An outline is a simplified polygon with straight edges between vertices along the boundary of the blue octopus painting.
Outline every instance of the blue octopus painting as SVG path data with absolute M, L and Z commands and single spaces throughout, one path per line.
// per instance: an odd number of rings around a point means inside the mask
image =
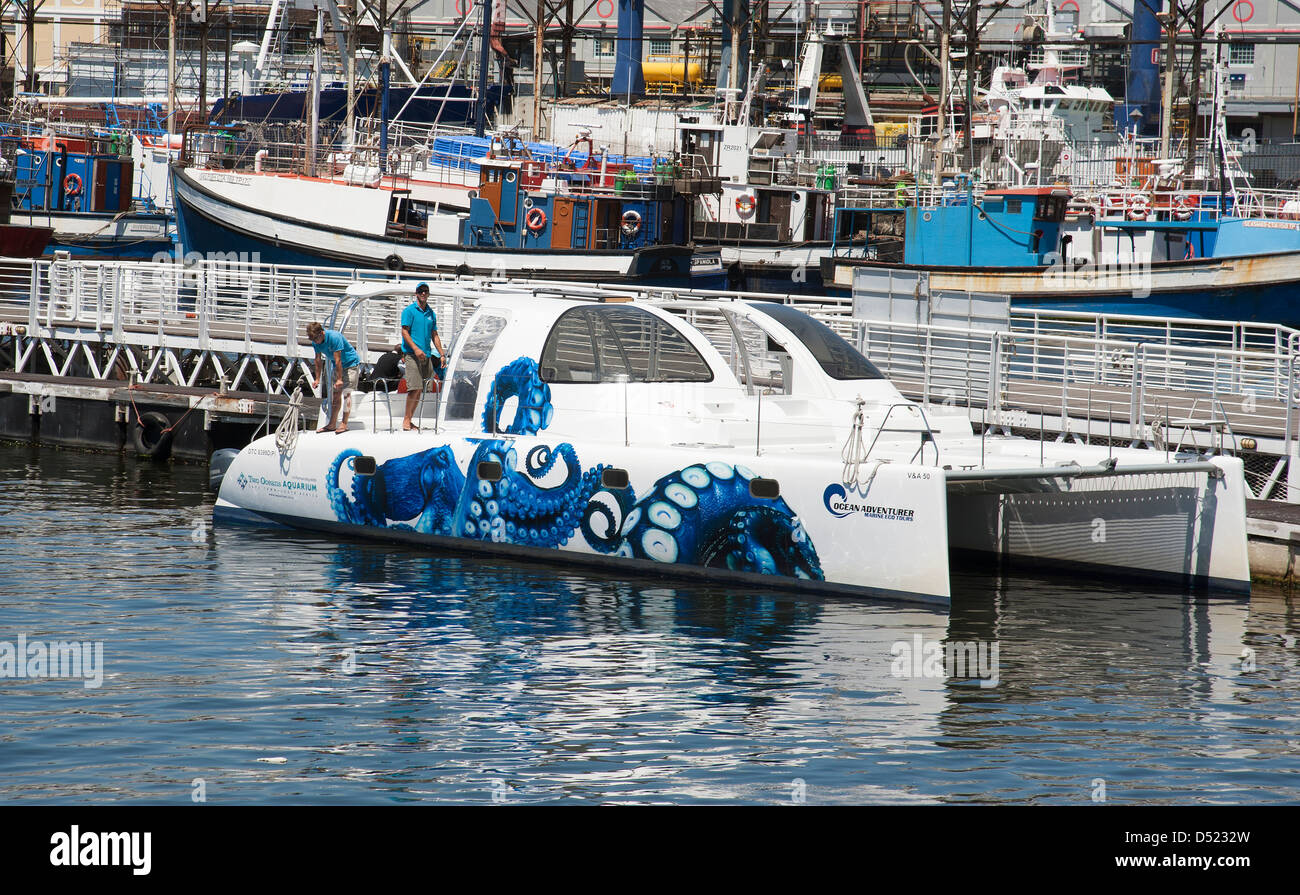
M 501 369 L 494 378 L 485 400 L 482 422 L 484 432 L 494 434 L 499 432 L 509 434 L 536 434 L 549 425 L 553 415 L 550 387 L 540 377 L 537 363 L 531 358 L 521 357 Z M 506 401 L 513 397 L 518 401 L 513 421 L 502 427 L 500 416 Z
M 340 485 L 340 471 L 361 452 L 351 449 L 341 452 L 332 463 L 325 484 L 337 520 L 353 524 L 545 548 L 565 547 L 579 531 L 589 547 L 602 554 L 824 581 L 817 553 L 797 516 L 782 498 L 753 498 L 748 484 L 755 475 L 745 467 L 718 462 L 693 465 L 660 478 L 639 501 L 630 487 L 615 489 L 601 486 L 604 463 L 584 471 L 572 444 L 536 445 L 526 453 L 522 471 L 514 442 L 498 438 L 480 439 L 463 473 L 448 445 L 380 463 L 372 476 L 353 475 L 349 494 Z M 491 383 L 482 422 L 486 431 L 533 436 L 548 426 L 552 417 L 549 387 L 538 378 L 536 362 L 522 357 L 501 370 Z M 498 414 L 510 397 L 518 398 L 512 422 L 502 427 Z M 537 481 L 550 476 L 559 463 L 565 474 L 560 482 L 546 488 Z M 483 463 L 499 464 L 500 478 L 479 476 Z
M 351 493 L 346 495 L 339 483 L 340 469 L 360 452 L 350 449 L 341 453 L 331 465 L 326 487 L 336 516 L 341 522 L 504 543 L 551 548 L 565 545 L 579 527 L 582 511 L 599 486 L 603 465 L 584 471 L 571 444 L 565 443 L 553 448 L 538 444 L 525 455 L 524 470 L 519 470 L 516 448 L 501 438 L 480 440 L 467 466 L 474 474 L 468 477 L 460 471 L 450 448 L 445 446 L 380 463 L 372 476 L 353 475 Z M 542 487 L 534 480 L 545 476 L 562 460 L 565 479 L 555 487 Z M 493 480 L 476 475 L 483 463 L 499 463 L 502 477 Z
M 578 529 L 581 513 L 598 487 L 603 466 L 583 471 L 572 444 L 533 447 L 526 455 L 523 472 L 519 470 L 516 448 L 505 439 L 481 439 L 467 465 L 472 475 L 462 473 L 448 445 L 386 461 L 370 476 L 353 476 L 351 494 L 345 494 L 339 482 L 341 469 L 361 452 L 347 449 L 335 457 L 327 477 L 327 491 L 337 519 L 347 523 L 540 547 L 564 546 Z M 483 422 L 485 430 L 530 435 L 548 426 L 552 412 L 549 387 L 538 378 L 536 362 L 522 357 L 499 371 L 490 388 Z M 498 431 L 495 415 L 510 396 L 519 399 L 512 422 Z M 549 475 L 558 462 L 563 462 L 564 480 L 553 487 L 542 487 L 535 480 Z M 483 463 L 499 463 L 502 477 L 492 481 L 477 474 Z
M 743 466 L 711 462 L 688 467 L 660 478 L 647 495 L 636 501 L 631 488 L 602 490 L 611 500 L 592 500 L 582 518 L 582 533 L 592 548 L 604 553 L 665 563 L 683 563 L 735 571 L 777 575 L 814 580 L 825 580 L 817 554 L 800 521 L 783 499 L 753 498 L 748 484 L 755 474 Z M 600 520 L 603 531 L 597 532 L 593 523 Z

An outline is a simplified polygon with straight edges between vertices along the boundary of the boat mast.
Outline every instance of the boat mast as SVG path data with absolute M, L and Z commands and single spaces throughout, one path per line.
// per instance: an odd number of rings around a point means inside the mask
M 381 176 L 386 173 L 389 130 L 389 96 L 391 57 L 391 33 L 388 21 L 388 0 L 380 0 L 379 26 L 381 30 L 382 38 L 380 66 L 381 95 L 380 150 L 379 167 Z
M 324 35 L 324 11 L 318 6 L 316 10 L 317 18 L 314 45 L 314 52 L 312 78 L 311 113 L 308 148 L 308 176 L 315 177 L 317 172 L 317 158 L 321 84 L 322 54 Z
M 536 18 L 536 32 L 534 44 L 534 99 L 533 106 L 532 139 L 538 141 L 540 129 L 543 69 L 544 41 L 546 18 L 545 0 L 538 0 Z
M 475 133 L 476 137 L 483 137 L 485 133 L 487 98 L 487 81 L 489 62 L 489 35 L 491 20 L 491 8 L 492 0 L 481 0 L 482 11 L 481 28 L 481 41 L 478 80 L 478 94 L 476 108 Z
M 166 129 L 168 137 L 175 131 L 175 95 L 176 73 L 176 26 L 178 11 L 178 0 L 170 0 L 168 11 L 168 44 L 167 61 L 168 77 Z
M 733 0 L 731 5 L 732 11 L 729 23 L 731 44 L 730 49 L 730 62 L 728 68 L 727 86 L 728 90 L 727 97 L 729 101 L 734 101 L 739 99 L 737 92 L 739 84 L 738 68 L 740 55 L 741 39 L 741 4 Z
M 965 140 L 967 151 L 967 174 L 972 173 L 975 168 L 973 134 L 974 97 L 974 85 L 976 77 L 976 57 L 978 45 L 978 28 L 977 21 L 978 3 L 974 0 L 970 0 L 968 8 L 966 59 L 966 109 Z
M 949 35 L 951 27 L 951 0 L 943 0 L 943 8 L 940 41 L 940 85 L 936 126 L 936 133 L 934 155 L 934 169 L 933 184 L 939 184 L 942 179 L 943 161 L 943 146 L 947 124 L 946 108 L 948 99 L 949 57 Z
M 357 0 L 350 0 L 346 7 L 347 13 L 346 81 L 347 85 L 345 127 L 347 143 L 355 148 L 356 143 L 355 130 L 355 111 L 356 99 L 355 82 L 356 34 L 358 21 L 357 8 Z
M 208 0 L 199 0 L 200 5 L 195 8 L 195 13 L 199 15 L 199 97 L 199 109 L 202 116 L 202 123 L 206 123 L 208 119 L 207 102 L 207 45 L 209 29 L 208 15 L 209 13 Z
M 1163 17 L 1166 31 L 1166 45 L 1164 61 L 1165 73 L 1162 100 L 1161 140 L 1160 145 L 1160 158 L 1167 159 L 1170 153 L 1173 121 L 1174 74 L 1176 66 L 1177 30 L 1177 0 L 1168 0 L 1168 8 Z
M 1189 102 L 1190 113 L 1188 134 L 1189 150 L 1186 155 L 1184 171 L 1189 174 L 1194 173 L 1194 168 L 1200 131 L 1199 108 L 1201 93 L 1201 74 L 1203 50 L 1203 43 L 1205 35 L 1204 16 L 1205 0 L 1195 0 L 1193 35 L 1194 39 Z

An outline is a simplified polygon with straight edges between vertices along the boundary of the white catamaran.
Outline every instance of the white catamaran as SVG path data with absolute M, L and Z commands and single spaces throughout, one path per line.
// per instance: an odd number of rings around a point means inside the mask
M 1047 569 L 1081 569 L 1172 581 L 1202 589 L 1249 592 L 1243 463 L 1232 457 L 1188 457 L 1185 462 L 1156 462 L 1151 452 L 978 435 L 963 413 L 909 402 L 864 356 L 826 325 L 786 304 L 718 299 L 633 297 L 581 286 L 446 285 L 438 291 L 472 301 L 473 312 L 454 340 L 443 395 L 426 399 L 419 432 L 391 431 L 407 396 L 377 391 L 361 398 L 348 433 L 267 435 L 242 450 L 225 472 L 214 514 L 218 519 L 273 524 L 420 544 L 598 564 L 628 572 L 677 573 L 944 603 L 950 598 L 949 559 L 952 550 L 999 555 Z M 407 284 L 354 285 L 350 308 L 410 295 Z

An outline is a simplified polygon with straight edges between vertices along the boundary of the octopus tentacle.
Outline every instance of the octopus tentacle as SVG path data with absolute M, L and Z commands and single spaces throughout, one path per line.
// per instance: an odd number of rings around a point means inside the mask
M 541 547 L 553 547 L 565 545 L 579 526 L 581 510 L 598 487 L 603 466 L 583 471 L 572 445 L 565 443 L 555 447 L 539 446 L 531 450 L 525 460 L 526 474 L 517 468 L 518 457 L 514 448 L 501 439 L 481 442 L 469 462 L 475 477 L 467 483 L 458 508 L 456 534 L 463 537 Z M 563 460 L 567 475 L 561 484 L 548 488 L 537 485 L 530 476 L 546 475 L 558 460 Z M 501 478 L 495 481 L 479 478 L 476 471 L 483 460 L 501 464 Z
M 535 435 L 550 424 L 553 413 L 549 385 L 541 380 L 537 363 L 533 358 L 521 357 L 502 368 L 496 375 L 486 397 L 482 420 L 483 431 L 491 433 Z M 519 400 L 514 415 L 509 425 L 503 425 L 499 416 L 506 399 L 515 397 Z
M 690 466 L 659 479 L 645 496 L 629 508 L 627 496 L 606 489 L 600 493 L 612 497 L 589 503 L 584 517 L 583 534 L 594 549 L 625 556 L 667 563 L 685 563 L 739 571 L 821 580 L 825 577 L 814 547 L 797 516 L 782 498 L 757 498 L 750 495 L 749 482 L 755 475 L 745 467 L 716 462 Z M 611 529 L 617 520 L 609 499 L 623 512 L 617 538 L 594 533 L 589 521 L 598 517 L 606 519 Z

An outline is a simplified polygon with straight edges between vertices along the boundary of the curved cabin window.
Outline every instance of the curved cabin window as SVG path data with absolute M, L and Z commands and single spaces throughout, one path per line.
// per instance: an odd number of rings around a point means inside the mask
M 753 302 L 750 306 L 774 318 L 795 336 L 810 352 L 827 375 L 838 380 L 881 379 L 886 378 L 873 364 L 848 342 L 823 323 L 792 307 L 774 302 Z
M 561 315 L 548 337 L 541 358 L 541 378 L 547 383 L 568 384 L 623 381 L 640 382 L 709 382 L 714 377 L 709 366 L 684 336 L 666 322 L 642 309 L 612 306 L 576 307 Z
M 452 375 L 448 392 L 446 418 L 451 420 L 472 418 L 479 387 L 482 370 L 497 339 L 506 326 L 506 317 L 486 315 L 479 318 L 465 340 Z

